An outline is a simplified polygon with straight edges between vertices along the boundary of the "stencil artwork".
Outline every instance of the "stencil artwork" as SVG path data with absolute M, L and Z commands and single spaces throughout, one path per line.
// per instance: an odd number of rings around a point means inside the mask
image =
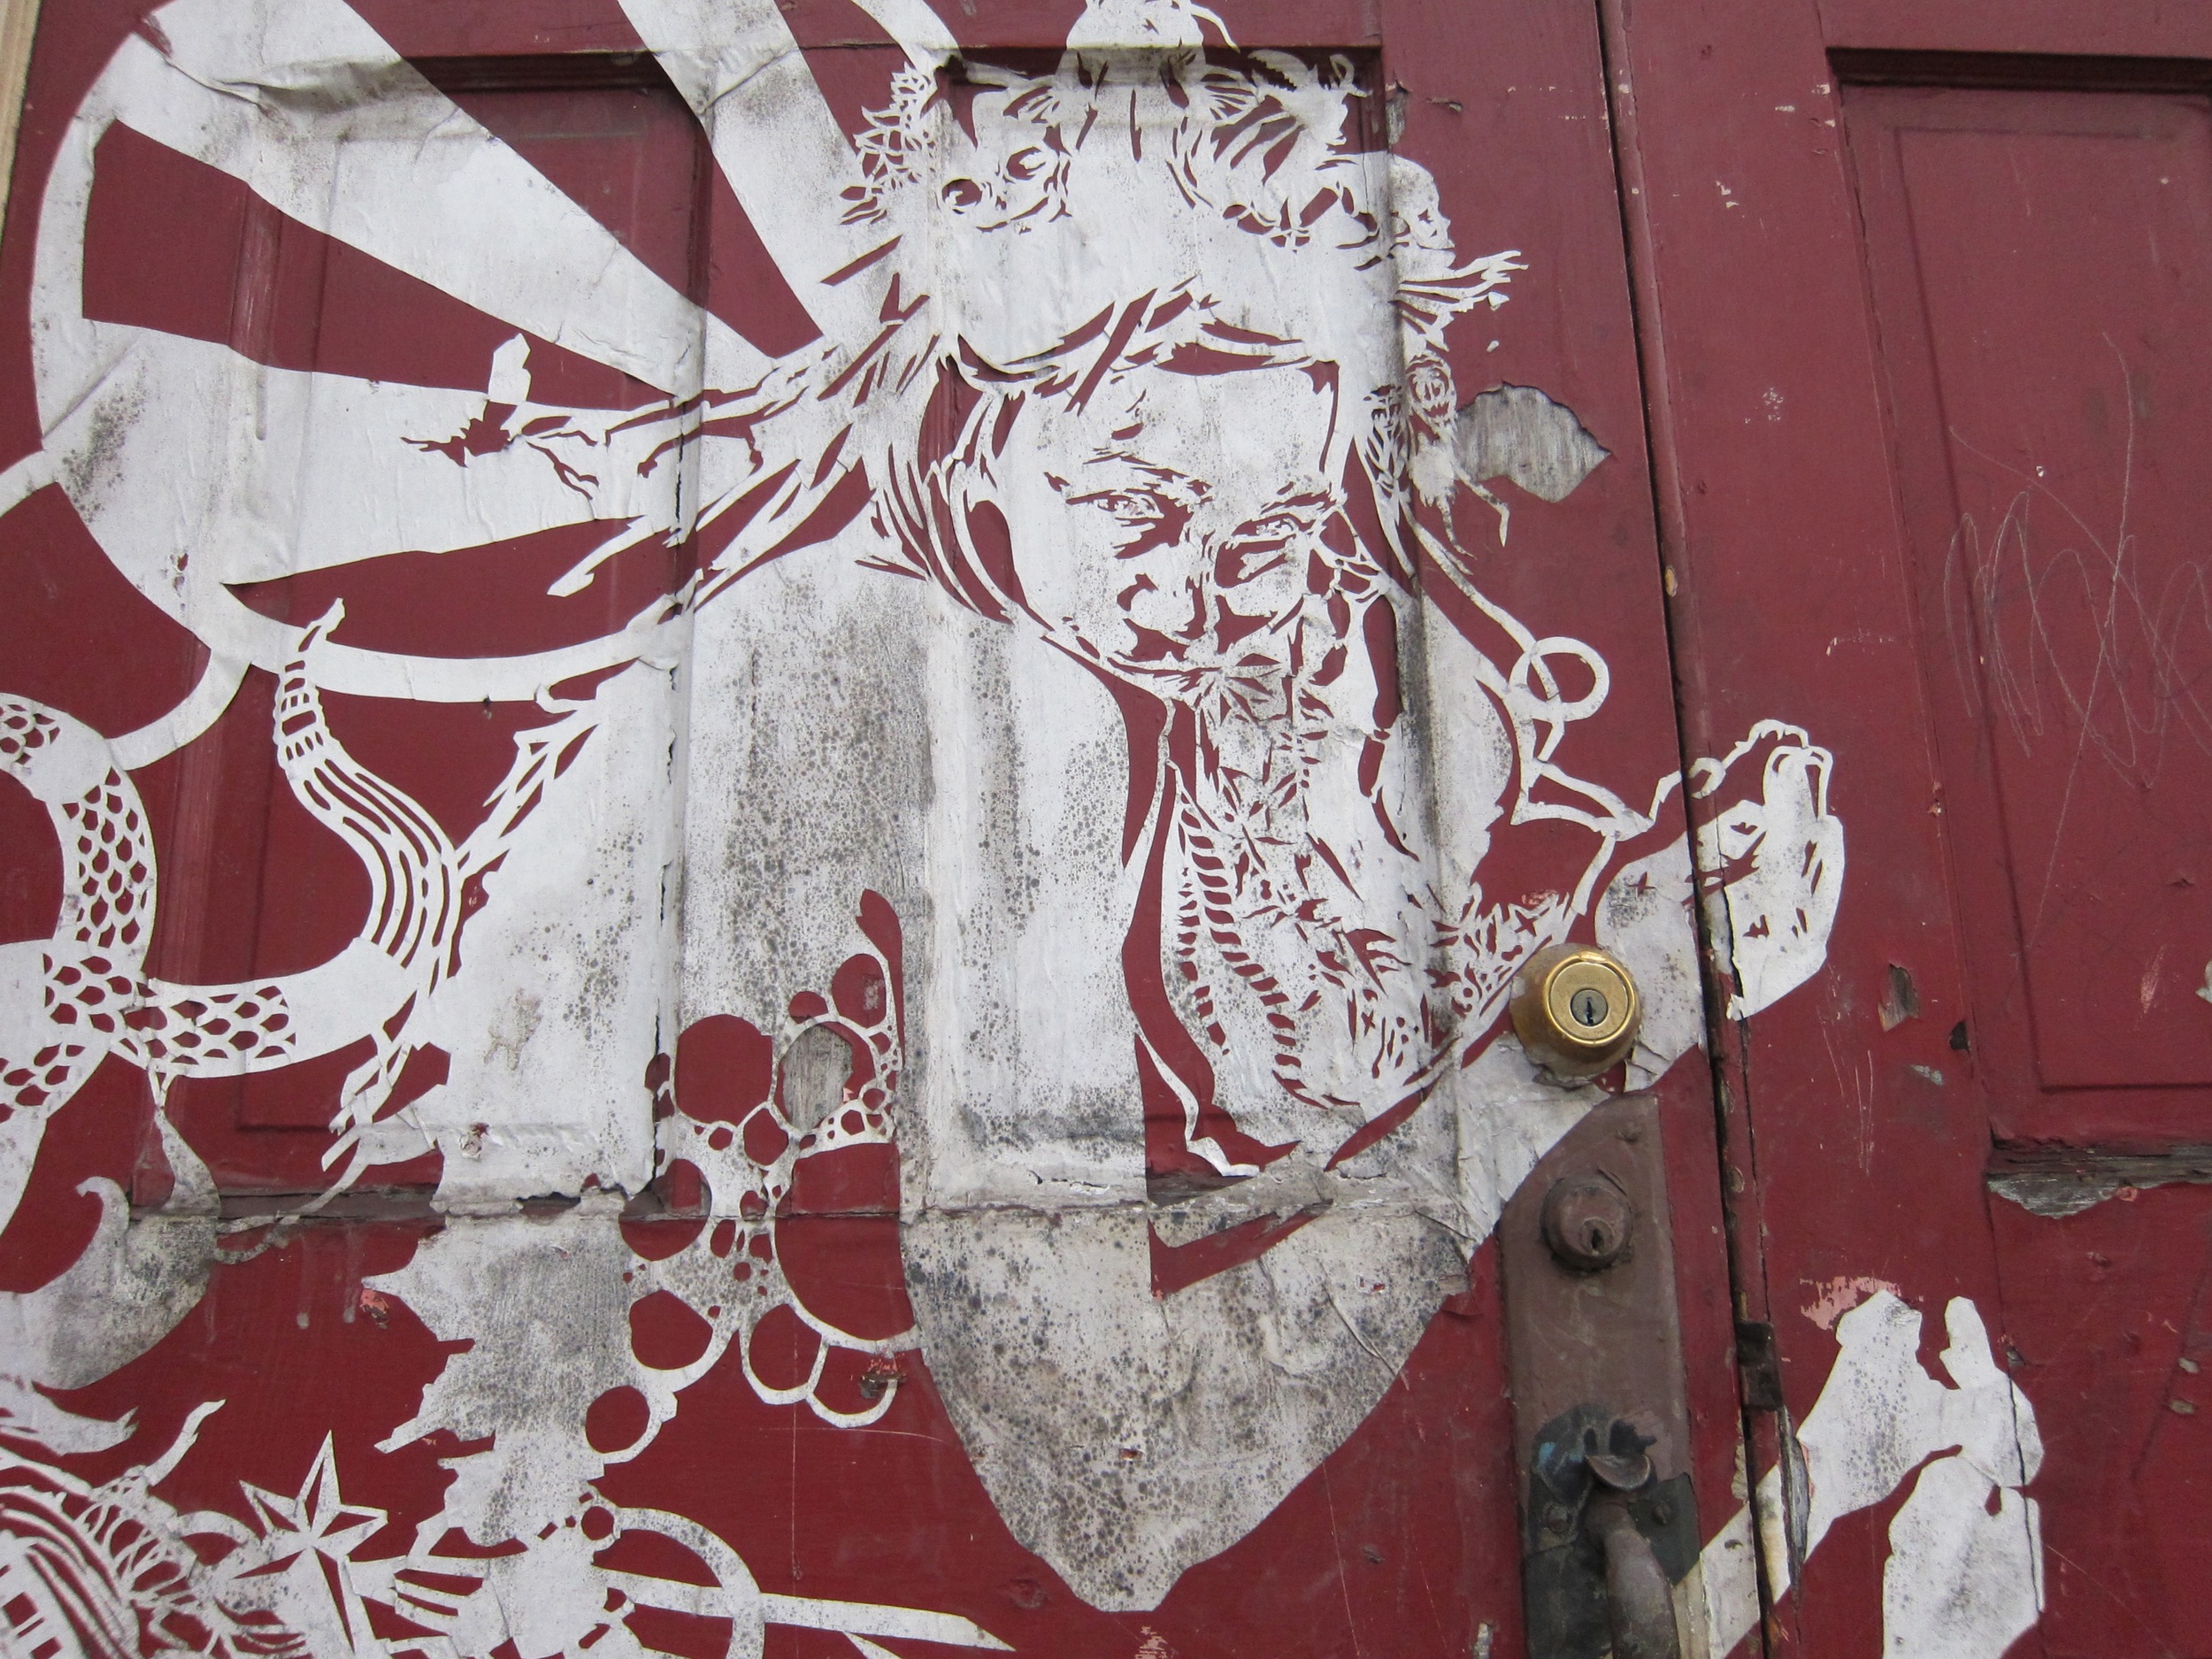
M 1089 1610 L 1143 1614 L 1258 1527 L 1376 1411 L 1526 1171 L 1600 1094 L 1539 1074 L 1500 1027 L 1517 969 L 1572 932 L 1629 962 L 1649 1008 L 1624 1083 L 1646 1087 L 1702 1039 L 1691 841 L 1672 765 L 1576 758 L 1613 675 L 1599 649 L 1489 596 L 1513 545 L 1510 491 L 1563 502 L 1609 456 L 1571 410 L 1532 388 L 1458 388 L 1446 335 L 1543 267 L 1507 227 L 1453 227 L 1430 173 L 1389 149 L 1383 99 L 1354 55 L 1239 49 L 1218 18 L 1179 0 L 1094 0 L 1047 58 L 972 57 L 919 0 L 863 5 L 889 38 L 852 132 L 766 0 L 624 0 L 760 257 L 711 303 L 608 226 L 466 86 L 442 87 L 342 0 L 173 0 L 122 42 L 75 113 L 38 204 L 32 330 L 43 449 L 6 474 L 8 508 L 76 526 L 190 673 L 161 712 L 122 730 L 23 695 L 0 700 L 0 764 L 51 830 L 63 899 L 51 936 L 2 946 L 0 1209 L 33 1187 L 47 1125 L 82 1090 L 146 1087 L 134 1191 L 99 1177 L 97 1233 L 65 1280 L 5 1298 L 0 1611 L 29 1652 L 487 1655 L 783 1651 L 1008 1645 L 976 1609 L 764 1588 L 763 1538 L 851 1524 L 799 1489 L 800 1423 L 881 1470 L 908 1391 L 957 1433 L 962 1492 Z M 405 1333 L 421 1374 L 301 1441 L 288 1493 L 234 1480 L 204 1508 L 156 1494 L 207 1473 L 241 1407 L 207 1396 L 163 1439 L 96 1396 L 233 1277 L 274 1272 L 341 1215 L 378 1220 L 344 1340 Z M 1734 951 L 1733 1018 L 1753 1018 L 1820 969 L 1844 874 L 1825 749 L 1770 720 L 1687 777 L 1714 933 Z M 235 979 L 178 967 L 214 860 L 321 870 L 331 922 Z M 738 1452 L 710 1502 L 652 1453 L 672 1425 L 710 1409 L 790 1439 L 772 1514 Z M 144 222 L 238 267 L 150 288 L 116 250 Z M 258 764 L 260 842 L 226 852 L 226 810 Z M 345 296 L 420 310 L 412 333 L 345 320 Z M 231 297 L 319 293 L 319 324 Z M 369 1499 L 410 1469 L 431 1496 Z
M 1986 1328 L 1972 1300 L 1954 1297 L 1945 1312 L 1947 1343 L 1939 1356 L 1947 1383 L 1930 1374 L 1918 1357 L 1923 1317 L 1872 1279 L 1832 1294 L 1866 1299 L 1839 1314 L 1833 1305 L 1806 1311 L 1835 1330 L 1840 1351 L 1812 1409 L 1795 1432 L 1797 1460 L 1791 1471 L 1771 1470 L 1753 1497 L 1705 1546 L 1700 1580 L 1710 1649 L 1724 1653 L 1741 1641 L 1760 1617 L 1759 1576 L 1785 1589 L 1840 1517 L 1883 1502 L 1909 1481 L 1912 1488 L 1889 1523 L 1883 1579 L 1883 1639 L 1886 1654 L 1932 1652 L 1998 1659 L 2036 1623 L 2045 1603 L 2040 1504 L 2020 1491 L 2039 1473 L 2044 1449 L 2032 1403 L 1993 1356 Z M 1799 1488 L 1786 1507 L 1785 1478 Z

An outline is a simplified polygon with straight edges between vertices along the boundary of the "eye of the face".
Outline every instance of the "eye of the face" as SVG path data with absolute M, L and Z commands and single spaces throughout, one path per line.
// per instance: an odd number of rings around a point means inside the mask
M 950 180 L 942 188 L 941 197 L 954 211 L 964 211 L 977 205 L 983 198 L 984 193 L 980 185 L 972 180 L 962 178 Z
M 1167 515 L 1167 503 L 1156 494 L 1148 490 L 1127 489 L 1107 491 L 1083 499 L 1125 524 L 1134 526 L 1157 523 Z
M 1299 515 L 1285 511 L 1270 514 L 1252 523 L 1243 532 L 1240 539 L 1259 541 L 1273 541 L 1289 540 L 1303 533 L 1309 526 Z
M 1009 177 L 1017 180 L 1026 181 L 1044 172 L 1048 165 L 1048 157 L 1042 149 L 1032 146 L 1017 151 L 1008 157 L 1004 165 L 1004 172 Z

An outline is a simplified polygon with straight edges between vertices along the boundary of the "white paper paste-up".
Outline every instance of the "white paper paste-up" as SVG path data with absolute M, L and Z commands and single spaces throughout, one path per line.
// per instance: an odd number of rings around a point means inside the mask
M 363 1294 L 401 1301 L 454 1351 L 384 1450 L 443 1432 L 472 1444 L 409 1556 L 362 1563 L 331 1442 L 247 1523 L 168 1511 L 139 1471 L 93 1493 L 53 1477 L 51 1499 L 126 1510 L 181 1563 L 196 1526 L 236 1547 L 188 1588 L 278 1615 L 318 1656 L 364 1651 L 364 1601 L 402 1597 L 451 1654 L 638 1651 L 610 1596 L 733 1621 L 732 1653 L 757 1655 L 765 1624 L 991 1648 L 994 1636 L 948 1613 L 764 1594 L 733 1549 L 695 1521 L 603 1501 L 592 1483 L 672 1422 L 692 1382 L 733 1359 L 761 1401 L 844 1429 L 875 1422 L 916 1347 L 1010 1532 L 1096 1608 L 1156 1607 L 1187 1570 L 1243 1540 L 1368 1417 L 1527 1171 L 1598 1096 L 1545 1080 L 1495 1025 L 1521 963 L 1591 926 L 1646 985 L 1650 1016 L 1629 1078 L 1652 1083 L 1701 1033 L 1690 852 L 1717 878 L 1745 1015 L 1820 967 L 1844 866 L 1824 750 L 1775 721 L 1688 779 L 1712 826 L 1652 850 L 1675 778 L 1583 776 L 1573 738 L 1614 689 L 1602 653 L 1491 601 L 1453 525 L 1453 493 L 1497 479 L 1554 502 L 1608 458 L 1571 410 L 1518 387 L 1460 399 L 1446 350 L 1452 321 L 1504 304 L 1521 252 L 1460 253 L 1434 178 L 1357 130 L 1374 94 L 1348 55 L 1213 54 L 1222 19 L 1186 0 L 1096 0 L 1053 67 L 964 64 L 957 111 L 939 81 L 955 37 L 921 0 L 864 0 L 904 52 L 856 140 L 841 130 L 774 0 L 623 0 L 819 337 L 774 360 L 649 270 L 614 234 L 434 88 L 341 0 L 174 0 L 122 44 L 75 115 L 44 195 L 32 304 L 43 455 L 0 476 L 0 508 L 58 483 L 119 572 L 211 653 L 172 712 L 113 741 L 42 704 L 0 703 L 0 765 L 50 811 L 72 897 L 54 940 L 0 950 L 0 1060 L 32 1064 L 0 1141 L 0 1217 L 25 1186 L 45 1118 L 110 1054 L 165 1079 L 270 1070 L 368 1041 L 334 1125 L 328 1188 L 435 1148 L 445 1226 Z M 104 140 L 121 127 L 294 221 L 512 327 L 476 389 L 269 366 L 220 342 L 86 316 L 86 230 Z M 275 677 L 282 783 L 369 874 L 371 922 L 331 961 L 262 983 L 173 986 L 142 972 L 160 878 L 132 772 L 205 738 L 257 669 Z M 246 604 L 243 586 L 592 525 L 609 537 L 545 589 L 575 598 L 617 549 L 714 535 L 705 567 L 580 644 L 507 656 L 414 654 L 355 644 L 340 605 L 304 628 Z M 114 1304 L 64 1354 L 49 1301 L 0 1304 L 30 1377 L 1 1408 L 66 1452 L 121 1433 L 48 1412 L 30 1384 L 81 1385 L 156 1341 L 196 1299 L 216 1223 L 178 1141 L 180 1216 L 107 1220 L 69 1287 Z M 738 1231 L 765 1264 L 802 1142 L 897 1154 L 910 1329 L 847 1333 L 809 1312 L 787 1275 L 725 1262 Z M 322 698 L 539 705 L 476 829 L 457 833 L 344 749 Z M 657 1096 L 686 1032 L 718 1018 L 773 1048 L 772 1155 Z M 772 1302 L 841 1356 L 886 1363 L 871 1407 L 762 1382 L 743 1345 Z M 621 1203 L 680 1158 L 709 1188 L 706 1240 L 648 1266 L 620 1231 Z M 637 411 L 539 402 L 526 334 L 667 394 Z M 1901 1512 L 1899 1559 L 1993 1561 L 2000 1532 L 1950 1529 L 1947 1474 Z M 649 1579 L 595 1566 L 583 1520 L 679 1541 L 715 1583 Z M 661 1371 L 633 1351 L 629 1310 L 664 1290 L 713 1326 L 695 1363 Z M 1558 866 L 1507 888 L 1492 850 L 1531 824 Z M 639 1398 L 641 1439 L 607 1452 L 585 1430 L 595 1401 Z M 830 1013 L 819 992 L 862 955 L 882 1006 Z M 408 1056 L 435 1046 L 448 1080 L 386 1115 Z M 1241 1227 L 1266 1245 L 1203 1271 L 1174 1264 Z M 808 1060 L 845 1044 L 875 1068 L 862 1083 Z M 1924 1629 L 1949 1629 L 1914 1578 L 1893 1593 Z M 501 1555 L 439 1555 L 454 1527 Z M 547 1195 L 578 1201 L 550 1221 L 513 1212 Z
M 1801 1500 L 1786 1494 L 1782 1470 L 1770 1471 L 1755 1496 L 1704 1548 L 1698 1571 L 1710 1659 L 1721 1659 L 1750 1632 L 1760 1615 L 1754 1534 L 1771 1594 L 1779 1598 L 1793 1584 L 1792 1563 L 1809 1556 L 1839 1518 L 1884 1501 L 1911 1476 L 1914 1487 L 1892 1521 L 1883 1582 L 1885 1650 L 1891 1659 L 1998 1659 L 2039 1617 L 2043 1594 L 2039 1504 L 2021 1491 L 2040 1471 L 2043 1451 L 2032 1403 L 1994 1362 L 1983 1321 L 1972 1300 L 1954 1297 L 1946 1311 L 1949 1343 L 1940 1356 L 1949 1384 L 1928 1374 L 1917 1358 L 1922 1315 L 1884 1288 L 1835 1323 L 1840 1350 L 1827 1382 L 1795 1439 L 1804 1477 Z

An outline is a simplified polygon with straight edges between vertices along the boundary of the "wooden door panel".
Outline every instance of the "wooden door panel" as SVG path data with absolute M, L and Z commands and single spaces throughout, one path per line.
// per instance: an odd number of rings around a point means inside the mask
M 278 208 L 234 174 L 119 122 L 98 142 L 86 223 L 82 291 L 88 319 L 226 346 L 247 360 L 335 385 L 354 380 L 437 388 L 484 383 L 512 328 L 480 308 Z M 200 740 L 143 768 L 138 780 L 167 885 L 146 946 L 147 972 L 178 985 L 273 984 L 330 960 L 378 921 L 365 867 L 335 825 L 299 801 L 277 761 L 278 676 L 257 667 Z M 554 598 L 545 589 L 608 537 L 587 524 L 433 553 L 403 549 L 389 561 L 312 565 L 230 585 L 238 602 L 273 622 L 303 628 L 342 607 L 349 642 L 434 657 L 563 648 L 606 634 L 680 583 L 687 550 L 658 543 L 613 557 L 577 592 Z M 508 58 L 495 74 L 457 73 L 453 96 L 654 273 L 680 290 L 705 287 L 703 144 L 674 90 L 630 58 L 580 77 L 539 58 Z M 366 1023 L 345 1046 L 273 1070 L 179 1078 L 170 1097 L 221 1191 L 241 1194 L 307 1194 L 322 1185 L 347 1091 L 380 1068 L 397 1081 L 379 1116 L 391 1119 L 475 1063 L 433 1039 L 379 1046 Z M 510 698 L 429 711 L 391 696 L 326 697 L 321 717 L 342 749 L 407 798 L 449 843 L 459 845 L 491 815 L 524 733 L 553 724 L 545 708 Z M 639 380 L 542 339 L 528 353 L 533 396 L 588 408 L 626 409 L 660 395 Z M 437 1181 L 436 1155 L 427 1146 L 382 1171 L 379 1186 L 424 1193 Z M 423 428 L 417 449 L 449 462 L 485 434 Z M 326 465 L 344 445 L 310 438 L 302 449 Z M 644 1106 L 633 1103 L 634 1139 L 643 1140 Z M 140 1164 L 166 1181 L 157 1153 Z
M 2212 654 L 2201 541 L 2204 459 L 2212 434 L 2202 385 L 2212 211 L 2212 112 L 2200 92 L 2114 89 L 2109 69 L 2047 60 L 2040 87 L 1850 88 L 1845 101 L 1889 388 L 1901 496 L 1917 569 L 1921 634 L 1942 767 L 1955 899 L 1970 972 L 1973 1062 L 1987 1096 L 1998 1166 L 2066 1171 L 2055 1185 L 1993 1183 L 2006 1323 L 2023 1386 L 2039 1402 L 2049 1599 L 2043 1635 L 2055 1655 L 2107 1652 L 2116 1623 L 2183 1653 L 2205 1645 L 2186 1566 L 2208 1535 L 2193 1503 L 2212 1445 L 2194 1422 L 2208 1206 L 2200 1186 L 2127 1184 L 2195 1179 L 2171 1148 L 2203 1138 L 2212 1031 L 2194 954 L 2209 930 L 2200 872 L 2212 816 L 2212 756 L 2201 695 Z
M 2200 97 L 2095 92 L 1870 88 L 1848 94 L 1846 107 L 1892 384 L 1901 474 L 1915 555 L 1962 913 L 1975 977 L 1973 1029 L 2001 1138 L 2121 1141 L 2186 1133 L 2212 1073 L 2212 1032 L 2191 946 L 2212 932 L 2204 834 L 2212 792 L 2212 611 L 2197 525 L 2212 430 L 2199 323 L 2212 298 L 2212 114 Z
M 2020 1357 L 2020 1378 L 2036 1402 L 2047 1461 L 2035 1489 L 2043 1498 L 2048 1604 L 2039 1632 L 2054 1659 L 2133 1652 L 2192 1655 L 2212 1651 L 2212 1613 L 2200 1592 L 2206 1529 L 2198 1515 L 2212 1474 L 2212 1302 L 2208 1302 L 2207 1238 L 2212 1235 L 2212 1191 L 2198 1184 L 2134 1189 L 2063 1219 L 2001 1201 L 1992 1209 L 2004 1282 L 2008 1340 Z

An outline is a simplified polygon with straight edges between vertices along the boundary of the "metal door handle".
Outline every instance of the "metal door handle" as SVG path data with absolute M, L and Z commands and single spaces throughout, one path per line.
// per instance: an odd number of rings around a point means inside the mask
M 1601 1487 L 1586 1507 L 1583 1525 L 1603 1549 L 1607 1620 L 1612 1639 L 1612 1659 L 1680 1659 L 1671 1583 L 1650 1541 L 1638 1527 L 1629 1509 L 1629 1494 Z
M 1650 1096 L 1631 1096 L 1600 1105 L 1543 1158 L 1507 1207 L 1499 1229 L 1524 1489 L 1523 1572 L 1530 1659 L 1680 1659 L 1674 1593 L 1697 1562 L 1700 1539 L 1688 1464 L 1689 1441 L 1657 1109 Z
M 1548 947 L 1530 957 L 1517 975 L 1509 1014 L 1526 1054 L 1563 1079 L 1596 1076 L 1620 1063 L 1632 1051 L 1641 1022 L 1640 998 L 1627 966 L 1608 953 L 1593 946 L 1560 944 Z

